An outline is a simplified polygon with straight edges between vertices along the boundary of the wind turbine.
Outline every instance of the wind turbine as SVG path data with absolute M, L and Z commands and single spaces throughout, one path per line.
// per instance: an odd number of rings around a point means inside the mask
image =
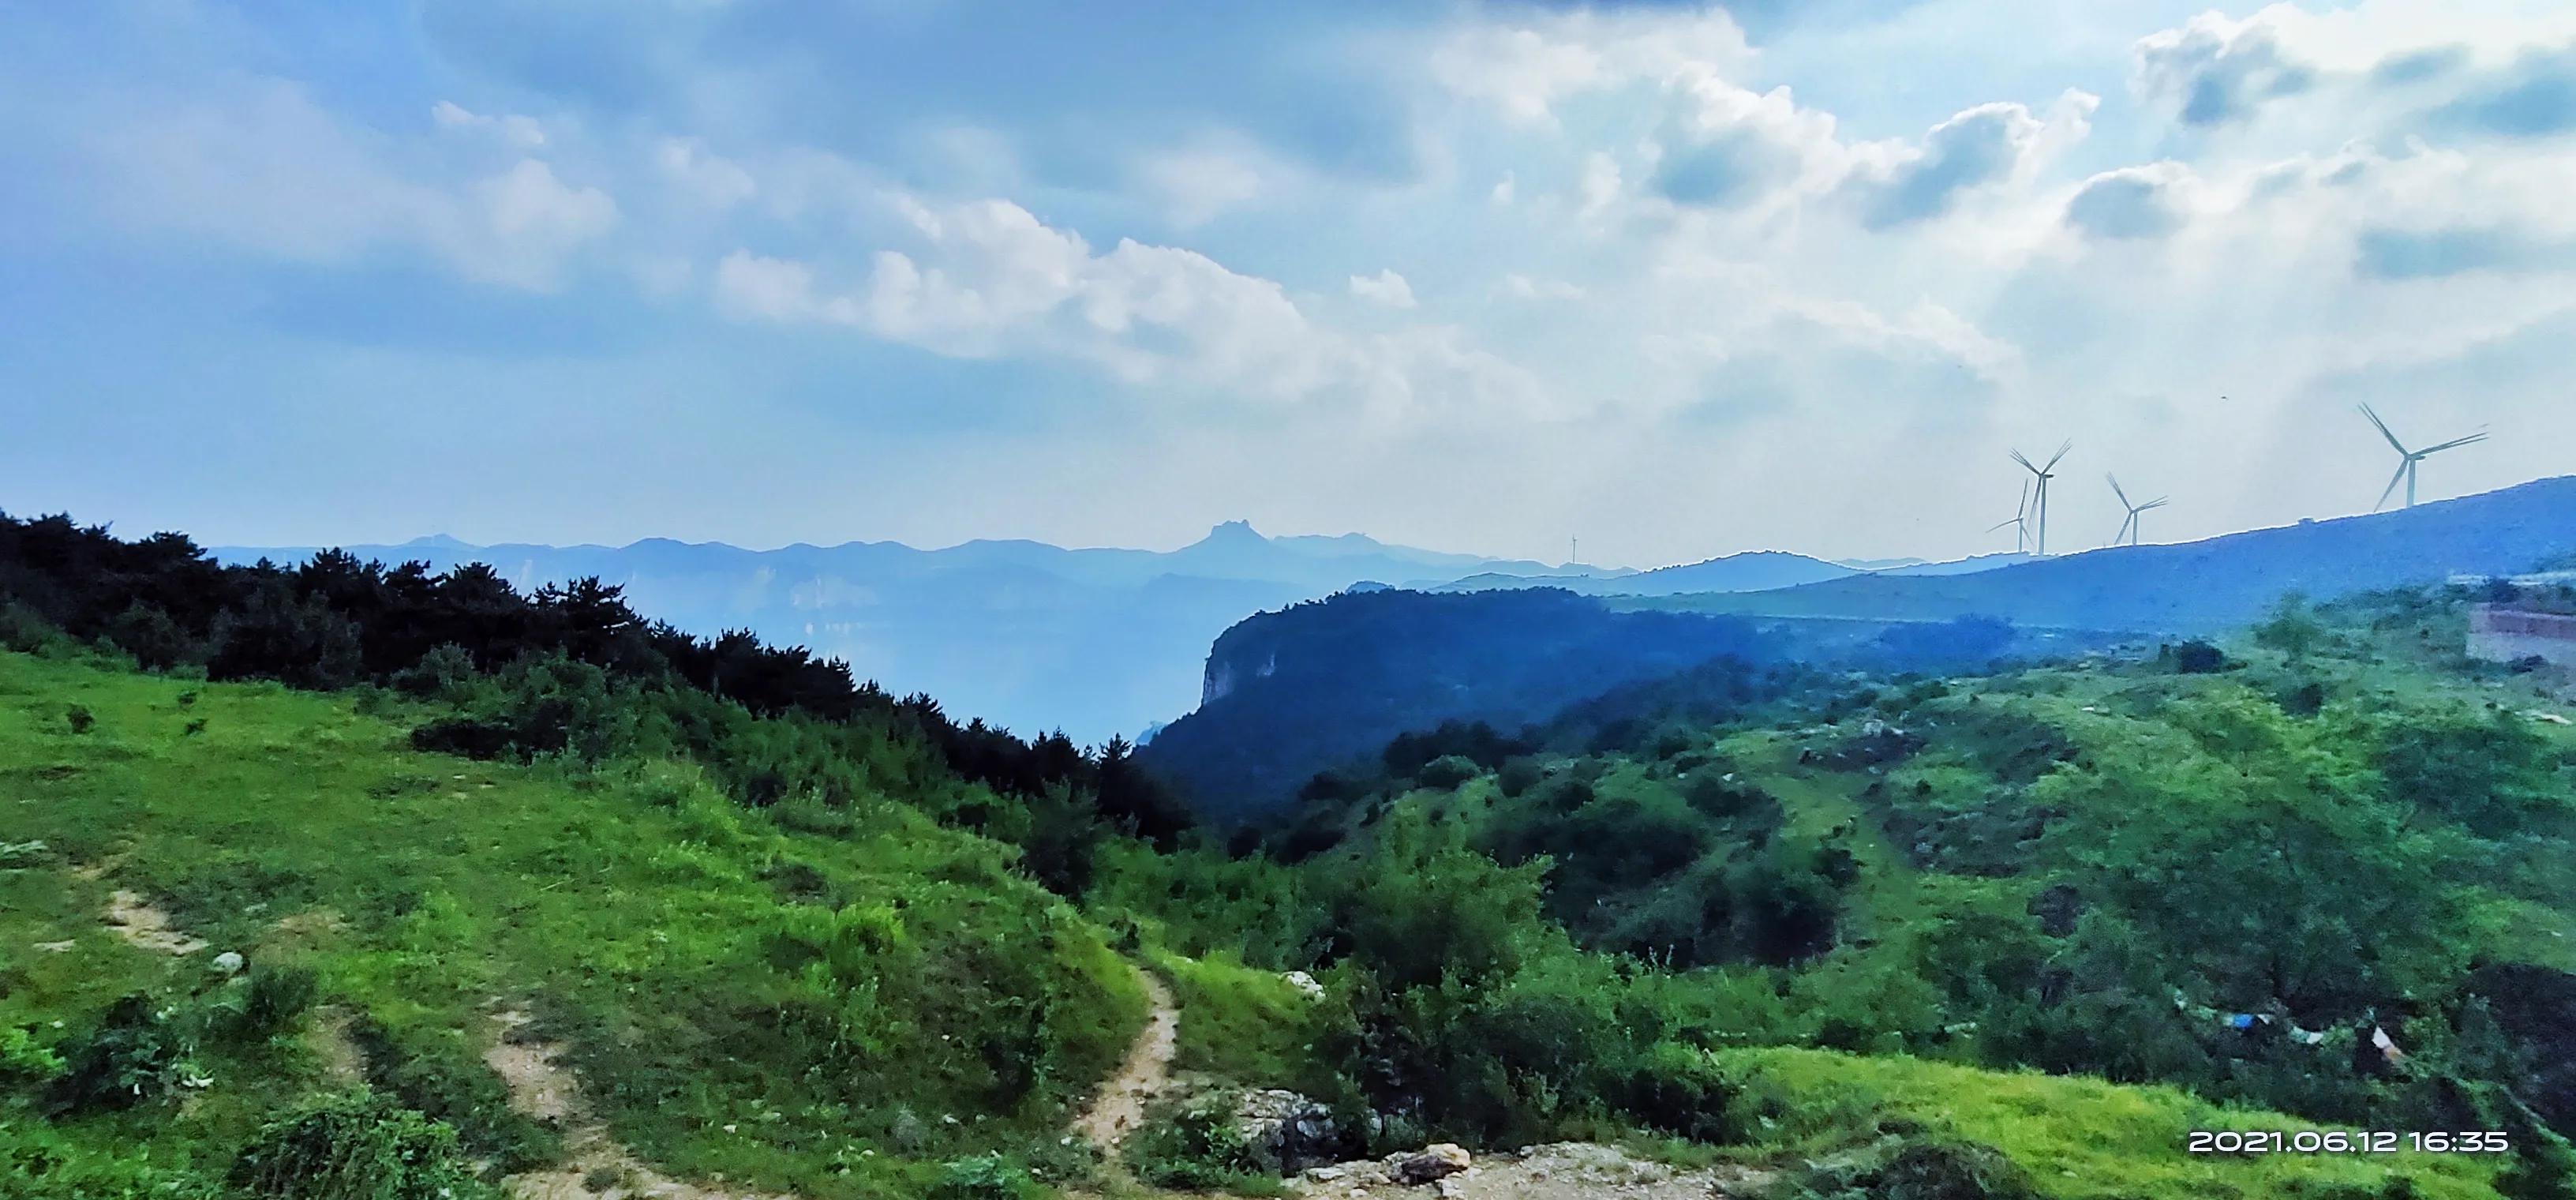
M 1987 532 L 1991 533 L 2010 526 L 2016 530 L 2016 553 L 2027 553 L 2029 548 L 2029 531 L 2028 514 L 2030 495 L 2030 482 L 2024 481 L 2020 500 L 2015 517 L 1991 527 Z
M 2441 451 L 2486 440 L 2488 435 L 2483 431 L 2437 444 L 2418 450 L 2409 450 L 2366 403 L 2358 406 L 2361 412 L 2401 456 L 2401 463 L 2372 509 L 2375 513 L 2383 507 L 2400 482 L 2406 486 L 2406 506 L 2411 508 L 2416 502 L 2417 466 L 2424 458 Z
M 2109 545 L 2118 546 L 2124 536 L 2131 546 L 2137 545 L 2140 531 L 2140 513 L 2164 506 L 2169 502 L 2169 497 L 2159 497 L 2141 504 L 2132 504 L 2114 476 L 2106 474 L 2106 478 L 2128 515 Z
M 2010 457 L 2035 477 L 2031 501 L 2031 511 L 2035 518 L 2034 557 L 2046 557 L 2048 486 L 2054 468 L 2071 449 L 2071 441 L 2067 441 L 2048 459 L 2045 465 L 2036 464 L 2016 449 L 2010 452 Z

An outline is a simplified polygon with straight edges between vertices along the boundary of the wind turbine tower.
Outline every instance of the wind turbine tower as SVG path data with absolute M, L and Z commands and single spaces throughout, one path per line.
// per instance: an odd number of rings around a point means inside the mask
M 2010 452 L 2010 457 L 2034 476 L 2031 498 L 2031 510 L 2035 527 L 2034 557 L 2047 557 L 2046 541 L 2049 485 L 2055 467 L 2071 449 L 2071 440 L 2062 445 L 2043 465 L 2035 463 L 2016 449 Z
M 2021 497 L 2018 504 L 2015 517 L 1991 527 L 1987 532 L 1991 533 L 2009 527 L 2016 530 L 2016 553 L 2028 553 L 2030 544 L 2028 515 L 2031 485 L 2026 479 L 2022 485 Z
M 2123 537 L 2129 545 L 2137 545 L 2140 531 L 2140 513 L 2164 506 L 2170 501 L 2168 497 L 2159 497 L 2143 503 L 2132 503 L 2114 476 L 2106 474 L 2106 478 L 2127 514 L 2123 524 L 2109 544 L 2115 546 L 2122 544 Z
M 2374 513 L 2384 507 L 2390 496 L 2401 482 L 2406 486 L 2405 506 L 2411 508 L 2416 504 L 2418 463 L 2437 452 L 2483 441 L 2489 436 L 2483 431 L 2416 450 L 2409 450 L 2393 433 L 2381 418 L 2366 403 L 2359 406 L 2359 410 L 2401 456 L 2400 464 L 2373 508 Z

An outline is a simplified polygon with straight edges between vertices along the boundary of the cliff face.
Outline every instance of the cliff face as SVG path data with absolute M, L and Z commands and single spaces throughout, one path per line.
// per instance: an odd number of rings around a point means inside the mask
M 1680 670 L 1722 655 L 1755 657 L 1764 640 L 1742 619 L 1656 612 L 1613 612 L 1597 600 L 1554 589 L 1443 595 L 1398 591 L 1347 594 L 1246 619 L 1219 636 L 1206 660 L 1200 708 L 1159 733 L 1143 757 L 1216 817 L 1241 817 L 1276 806 L 1316 771 L 1376 750 L 1396 734 L 1453 720 L 1483 720 L 1508 729 L 1544 719 L 1565 705 L 1631 681 Z
M 1242 665 L 1212 652 L 1206 668 L 1202 690 L 1201 708 L 1216 702 L 1235 692 L 1238 679 L 1264 679 L 1275 673 L 1277 666 L 1276 650 L 1272 650 L 1257 663 Z

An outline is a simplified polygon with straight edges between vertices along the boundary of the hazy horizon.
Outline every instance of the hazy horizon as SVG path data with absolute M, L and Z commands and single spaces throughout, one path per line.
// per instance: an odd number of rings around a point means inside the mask
M 0 508 L 189 531 L 214 544 L 297 545 L 451 532 L 467 540 L 621 544 L 647 535 L 751 545 L 1023 538 L 1063 545 L 1178 547 L 1224 518 L 1520 559 L 1648 566 L 1771 547 L 1836 559 L 1998 551 L 2022 476 L 2004 454 L 2076 444 L 2056 485 L 2053 544 L 2101 544 L 2121 518 L 2102 475 L 2174 502 L 2147 519 L 2151 542 L 2367 511 L 2396 457 L 2353 409 L 2368 401 L 2417 446 L 2489 427 L 2496 437 L 2425 464 L 2427 500 L 2559 473 L 2576 418 L 2558 393 L 2576 263 L 2576 9 L 2516 0 L 2457 5 L 1867 0 L 1821 4 L 1342 3 L 1229 13 L 1040 12 L 997 23 L 972 4 L 679 3 L 614 22 L 480 1 L 257 14 L 221 0 L 117 1 L 1 15 L 0 260 L 15 284 L 0 300 Z

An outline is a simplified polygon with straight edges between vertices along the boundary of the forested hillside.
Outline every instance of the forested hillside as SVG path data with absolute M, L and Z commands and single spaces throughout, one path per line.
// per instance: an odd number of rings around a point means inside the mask
M 1018 741 L 880 692 L 801 652 L 658 629 L 592 583 L 522 596 L 468 568 L 436 575 L 327 555 L 296 571 L 217 568 L 176 536 L 129 543 L 52 518 L 0 530 L 0 1193 L 14 1198 L 469 1200 L 482 1193 L 1031 1199 L 1059 1189 L 1269 1193 L 1302 1164 L 1461 1140 L 1480 1154 L 1566 1137 L 1619 1142 L 1741 1197 L 2565 1197 L 2571 1185 L 2571 783 L 2576 746 L 2549 681 L 2461 657 L 2459 594 L 2416 591 L 2280 612 L 2242 636 L 2151 656 L 1944 678 L 1855 667 L 1748 672 L 1732 657 L 1618 687 L 1525 730 L 1456 723 L 1400 738 L 1313 784 L 1288 820 L 1219 837 L 1193 828 L 1123 748 Z M 1178 1065 L 1113 1163 L 1069 1131 L 1165 989 L 1176 1000 Z M 2343 1156 L 2185 1154 L 2190 1129 L 2493 1131 L 2502 1150 Z M 1310 1107 L 1293 1144 L 1233 1123 L 1241 1088 L 1294 1088 Z
M 1205 695 L 1199 708 L 1159 732 L 1139 757 L 1174 784 L 1198 811 L 1220 821 L 1273 813 L 1316 773 L 1372 754 L 1390 738 L 1450 721 L 1483 722 L 1508 731 L 1549 719 L 1569 705 L 1698 669 L 1698 694 L 1724 704 L 1773 693 L 1814 666 L 1928 670 L 1981 669 L 2000 656 L 2068 653 L 2116 639 L 2070 633 L 2028 634 L 1984 617 L 1938 622 L 1760 620 L 1696 613 L 1622 612 L 1604 600 L 1551 587 L 1453 594 L 1383 591 L 1342 595 L 1249 619 L 1228 630 L 1208 653 Z M 1639 706 L 1679 701 L 1646 695 Z

